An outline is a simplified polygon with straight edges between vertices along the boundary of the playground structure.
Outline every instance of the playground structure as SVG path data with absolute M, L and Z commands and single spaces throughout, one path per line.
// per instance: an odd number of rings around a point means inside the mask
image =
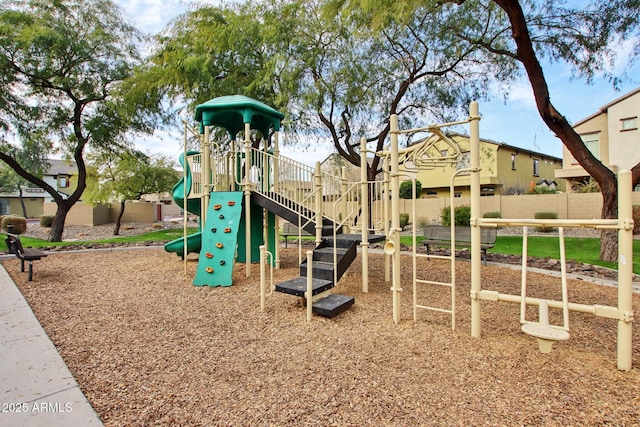
M 211 235 L 226 225 L 230 240 L 223 243 L 225 264 L 233 265 L 237 229 L 237 260 L 246 263 L 246 277 L 250 276 L 250 262 L 261 262 L 261 310 L 265 308 L 266 298 L 273 290 L 301 297 L 307 308 L 307 321 L 315 313 L 331 318 L 354 304 L 353 296 L 331 295 L 331 291 L 356 255 L 356 247 L 360 246 L 362 261 L 362 292 L 368 292 L 368 247 L 370 242 L 385 240 L 385 279 L 391 282 L 393 322 L 401 321 L 399 182 L 401 176 L 411 178 L 409 169 L 454 164 L 460 166 L 451 178 L 450 206 L 454 206 L 453 189 L 456 179 L 467 175 L 471 191 L 471 336 L 481 337 L 481 301 L 501 301 L 521 304 L 522 332 L 537 338 L 541 352 L 549 352 L 554 341 L 569 339 L 569 311 L 575 311 L 618 320 L 617 367 L 621 370 L 631 370 L 631 339 L 633 315 L 632 298 L 632 243 L 631 180 L 629 171 L 619 172 L 619 218 L 603 220 L 549 220 L 480 218 L 479 110 L 476 102 L 471 103 L 469 116 L 466 120 L 400 131 L 397 116 L 391 115 L 390 149 L 375 154 L 383 157 L 383 180 L 369 182 L 363 167 L 360 182 L 348 183 L 344 169 L 340 177 L 323 172 L 318 161 L 313 168 L 279 155 L 278 132 L 283 115 L 263 104 L 248 98 L 238 96 L 217 98 L 199 106 L 196 111 L 202 137 L 202 152 L 187 152 L 185 142 L 183 186 L 177 184 L 174 193 L 181 190 L 184 209 L 196 213 L 196 204 L 190 199 L 199 200 L 202 217 L 199 249 L 194 236 L 168 243 L 166 249 L 183 256 L 190 252 L 201 252 L 195 285 L 230 285 L 217 274 L 231 274 L 229 269 L 220 269 L 210 265 L 210 259 L 220 259 L 211 246 L 216 239 L 205 241 L 203 234 Z M 619 240 L 618 306 L 572 304 L 567 298 L 563 229 L 571 227 L 618 230 Z M 497 227 L 502 225 L 523 226 L 523 258 L 521 295 L 506 295 L 482 288 L 481 227 Z M 455 250 L 448 256 L 418 254 L 416 248 L 416 226 L 413 232 L 413 317 L 415 322 L 418 308 L 450 313 L 452 328 L 455 328 Z M 546 300 L 527 296 L 527 226 L 560 227 L 562 301 Z M 280 217 L 315 235 L 316 248 L 303 256 L 299 245 L 300 277 L 275 285 L 267 285 L 265 269 L 268 260 L 275 269 L 279 267 L 278 232 Z M 451 266 L 451 280 L 447 283 L 418 278 L 416 259 L 420 257 L 449 259 Z M 417 288 L 425 284 L 451 287 L 451 308 L 432 307 L 417 302 Z M 442 143 L 452 148 L 447 156 L 438 155 L 443 151 L 432 145 L 418 144 L 403 150 L 398 149 L 398 136 L 427 130 L 439 136 Z M 441 129 L 469 124 L 471 141 L 468 166 L 460 167 L 461 150 Z M 216 219 L 215 206 L 227 203 L 240 194 L 234 201 L 239 219 L 222 225 Z M 230 140 L 227 145 L 210 142 L 212 125 L 221 126 L 229 132 Z M 549 309 L 562 309 L 562 325 L 552 325 L 549 321 Z M 251 130 L 262 132 L 264 143 L 263 150 L 251 145 Z M 526 307 L 530 305 L 540 308 L 537 322 L 525 320 Z M 362 165 L 367 165 L 367 148 L 364 137 L 361 143 Z M 455 223 L 451 221 L 451 248 L 455 241 Z M 244 142 L 237 142 L 234 136 L 244 129 Z M 414 204 L 411 218 L 417 218 Z

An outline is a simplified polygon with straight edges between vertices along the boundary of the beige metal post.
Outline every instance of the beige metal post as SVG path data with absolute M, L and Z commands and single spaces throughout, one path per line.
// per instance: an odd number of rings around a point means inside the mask
M 398 117 L 394 113 L 390 118 L 390 126 L 391 156 L 390 160 L 391 174 L 391 227 L 389 241 L 393 244 L 392 261 L 392 291 L 393 317 L 394 323 L 398 323 L 401 317 L 400 310 L 400 293 L 402 289 L 400 285 L 400 233 L 399 210 L 399 174 L 398 133 Z
M 259 248 L 260 252 L 260 307 L 261 311 L 264 311 L 266 303 L 266 262 L 265 264 L 266 250 L 265 245 L 261 245 Z
M 306 251 L 307 261 L 307 283 L 305 295 L 306 301 L 306 306 L 307 312 L 306 314 L 307 322 L 310 322 L 312 318 L 312 305 L 313 303 L 312 286 L 313 262 L 313 251 Z
M 633 310 L 632 302 L 633 256 L 633 226 L 632 203 L 632 185 L 631 174 L 629 170 L 619 171 L 618 180 L 618 216 L 619 220 L 618 253 L 618 308 L 620 315 L 618 322 L 617 353 L 617 366 L 619 370 L 629 371 L 632 367 L 632 332 Z
M 385 236 L 389 236 L 390 221 L 389 206 L 389 189 L 390 183 L 389 157 L 386 155 L 383 159 L 383 175 L 384 179 L 383 186 L 383 228 Z M 384 278 L 385 282 L 391 282 L 391 270 L 390 266 L 391 256 L 384 254 Z
M 369 218 L 369 203 L 367 177 L 367 153 L 366 138 L 362 137 L 360 151 L 361 159 L 361 209 L 361 224 L 362 230 L 361 245 L 362 267 L 362 293 L 368 293 L 368 252 L 369 242 L 368 238 Z
M 201 224 L 204 226 L 206 219 L 209 202 L 211 188 L 210 161 L 210 126 L 205 126 L 205 133 L 204 140 L 202 143 L 202 157 L 201 162 L 202 166 L 200 174 L 201 174 L 200 179 L 202 183 L 202 189 L 203 193 L 201 201 Z
M 350 201 L 348 196 L 345 196 L 348 190 L 349 183 L 348 182 L 348 175 L 346 166 L 341 166 L 341 195 L 342 197 L 340 201 L 340 212 L 336 216 L 334 220 L 342 223 L 342 227 L 343 233 L 350 233 L 350 227 L 347 219 L 348 205 Z
M 477 221 L 480 216 L 480 179 L 479 134 L 479 122 L 480 118 L 479 113 L 478 103 L 474 101 L 470 103 L 470 160 L 471 174 L 470 178 L 471 188 L 471 271 L 471 333 L 472 337 L 479 338 L 481 334 L 481 301 L 478 297 L 481 290 L 481 230 Z M 451 206 L 452 211 L 455 208 Z
M 322 230 L 323 222 L 322 223 L 323 212 L 322 214 L 323 197 L 321 171 L 321 163 L 317 160 L 315 167 L 314 184 L 315 182 L 315 197 L 316 223 L 315 227 L 316 233 L 316 241 L 315 239 L 316 246 L 320 244 L 322 240 Z
M 184 127 L 183 164 L 183 215 L 183 266 L 184 274 L 187 275 L 187 252 L 188 248 L 187 239 L 188 217 L 188 213 L 187 209 L 188 203 L 187 196 L 188 198 L 188 191 L 192 190 L 185 187 L 187 182 L 186 176 L 188 164 L 187 155 L 188 133 L 188 126 L 187 122 L 183 120 Z
M 251 158 L 250 124 L 251 123 L 245 123 L 245 143 L 244 147 L 245 155 L 245 174 L 244 181 L 245 185 L 244 190 L 245 204 L 244 208 L 245 212 L 246 249 L 245 252 L 246 256 L 245 263 L 245 277 L 251 277 L 251 225 L 250 221 L 251 215 L 250 203 L 251 199 L 251 185 L 250 180 Z
M 273 165 L 273 178 L 271 184 L 273 186 L 273 190 L 277 195 L 279 188 L 279 131 L 275 131 L 273 136 L 274 140 Z M 276 271 L 280 268 L 280 244 L 279 237 L 280 221 L 279 216 L 275 215 L 275 243 L 274 254 L 275 260 L 274 262 Z

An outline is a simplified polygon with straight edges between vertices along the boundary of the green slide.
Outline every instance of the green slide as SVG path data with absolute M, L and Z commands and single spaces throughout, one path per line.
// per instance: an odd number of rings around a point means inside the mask
M 179 158 L 180 163 L 186 171 L 185 177 L 179 180 L 174 186 L 172 191 L 173 197 L 177 205 L 191 213 L 200 216 L 200 206 L 201 202 L 199 198 L 195 199 L 187 199 L 187 204 L 185 209 L 184 196 L 185 186 L 189 191 L 192 186 L 192 178 L 191 171 L 182 153 Z M 201 246 L 201 231 L 187 236 L 187 253 L 196 253 L 200 252 Z M 180 238 L 164 244 L 164 248 L 167 252 L 174 253 L 181 257 L 184 257 L 184 238 Z M 198 154 L 198 151 L 188 151 L 186 155 Z

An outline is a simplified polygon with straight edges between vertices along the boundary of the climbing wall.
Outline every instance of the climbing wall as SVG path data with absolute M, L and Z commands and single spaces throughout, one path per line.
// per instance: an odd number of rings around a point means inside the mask
M 197 271 L 193 283 L 197 286 L 231 286 L 233 268 L 235 259 L 239 225 L 242 212 L 242 206 L 243 192 L 212 192 L 206 218 L 206 222 L 202 230 L 202 242 Z

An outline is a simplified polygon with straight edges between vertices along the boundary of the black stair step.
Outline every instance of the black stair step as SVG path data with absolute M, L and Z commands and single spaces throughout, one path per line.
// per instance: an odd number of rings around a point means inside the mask
M 332 262 L 314 261 L 312 267 L 312 276 L 315 280 L 315 278 L 326 280 L 333 282 L 334 274 L 334 267 Z M 300 275 L 306 278 L 307 274 L 307 265 L 306 260 L 300 265 Z
M 313 303 L 312 306 L 313 313 L 325 317 L 332 317 L 337 315 L 349 308 L 354 304 L 354 297 L 336 294 L 332 294 L 325 298 L 319 300 Z
M 302 297 L 304 298 L 307 287 L 307 277 L 298 277 L 293 279 L 276 284 L 275 289 L 276 291 Z M 334 287 L 332 280 L 324 280 L 314 276 L 312 279 L 312 295 L 316 295 Z
M 334 258 L 334 251 L 333 247 L 321 247 L 313 250 L 313 260 L 316 261 L 333 262 Z M 336 251 L 338 260 L 346 254 L 348 250 L 347 248 L 337 248 Z
M 359 245 L 362 241 L 362 237 L 361 234 L 339 234 L 336 239 L 338 243 L 342 241 L 350 242 L 354 242 Z M 383 235 L 368 234 L 368 239 L 369 243 L 376 243 L 384 240 L 387 238 Z M 330 236 L 325 238 L 329 243 L 333 244 L 334 239 Z

